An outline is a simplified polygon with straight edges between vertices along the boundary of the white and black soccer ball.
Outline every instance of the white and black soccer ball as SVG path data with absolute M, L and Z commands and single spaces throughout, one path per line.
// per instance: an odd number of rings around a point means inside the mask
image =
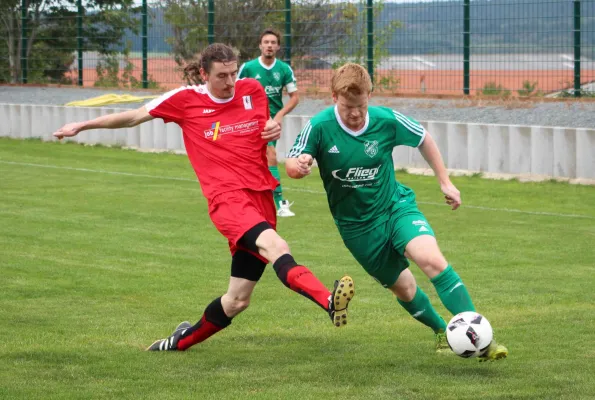
M 461 357 L 468 358 L 472 358 L 482 355 L 487 349 L 493 338 L 493 331 L 491 325 L 487 319 L 480 314 L 473 312 L 463 312 L 456 315 L 449 321 L 446 331 L 447 342 L 454 353 Z

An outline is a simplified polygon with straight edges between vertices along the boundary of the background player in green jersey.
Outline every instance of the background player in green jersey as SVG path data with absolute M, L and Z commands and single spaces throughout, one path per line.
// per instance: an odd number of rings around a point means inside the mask
M 288 64 L 276 58 L 276 54 L 280 49 L 280 33 L 274 29 L 268 28 L 261 33 L 259 44 L 261 56 L 242 65 L 238 74 L 238 78 L 250 77 L 259 81 L 264 88 L 268 98 L 271 117 L 282 126 L 283 117 L 295 108 L 299 102 L 298 89 L 293 71 Z M 280 183 L 274 191 L 275 202 L 277 209 L 277 217 L 290 217 L 295 215 L 290 209 L 291 204 L 283 196 L 280 176 L 277 165 L 276 141 L 272 141 L 267 148 L 267 156 L 269 168 L 272 174 Z M 284 106 L 282 99 L 284 87 L 289 95 L 289 101 Z
M 432 282 L 444 306 L 453 314 L 475 310 L 471 297 L 461 279 L 446 260 L 439 248 L 432 227 L 417 207 L 414 192 L 395 180 L 392 153 L 394 146 L 403 145 L 417 147 L 434 172 L 447 202 L 455 211 L 461 204 L 460 193 L 450 180 L 437 145 L 429 133 L 416 121 L 386 107 L 367 106 L 373 85 L 366 70 L 357 64 L 347 64 L 334 72 L 331 83 L 332 94 L 335 105 L 315 115 L 302 130 L 288 156 L 285 167 L 289 176 L 298 179 L 310 175 L 312 162 L 316 159 L 327 195 L 329 207 L 345 245 L 369 274 L 396 295 L 398 301 L 414 318 L 431 328 L 436 335 L 436 349 L 438 353 L 451 353 L 445 338 L 446 323 L 436 311 L 408 268 L 409 259 L 416 263 Z M 507 349 L 493 341 L 482 357 L 483 361 L 507 357 Z

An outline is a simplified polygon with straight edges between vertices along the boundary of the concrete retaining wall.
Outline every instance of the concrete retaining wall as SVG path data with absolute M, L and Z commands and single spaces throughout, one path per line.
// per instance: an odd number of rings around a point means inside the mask
M 507 125 L 494 125 L 448 122 L 422 121 L 423 125 L 434 137 L 442 153 L 447 168 L 451 169 L 504 174 L 530 174 L 555 177 L 595 179 L 595 129 Z M 0 104 L 0 136 L 18 138 L 40 137 L 45 140 L 54 140 L 51 133 L 68 122 L 82 121 L 122 110 L 110 108 L 82 108 L 41 105 Z M 84 132 L 71 140 L 81 143 L 125 146 L 147 150 L 184 151 L 180 128 L 174 124 L 166 124 L 157 119 L 136 127 L 118 130 L 97 130 Z M 310 116 L 287 116 L 284 123 L 282 137 L 277 144 L 278 158 L 282 162 L 302 127 L 309 121 Z M 398 147 L 392 152 L 396 168 L 420 168 L 428 167 L 417 149 Z

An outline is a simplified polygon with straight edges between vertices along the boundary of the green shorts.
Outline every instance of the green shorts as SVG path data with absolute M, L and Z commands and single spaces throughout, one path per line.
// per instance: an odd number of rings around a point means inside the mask
M 423 214 L 417 207 L 414 196 L 401 203 L 396 202 L 391 209 L 386 211 L 390 214 L 386 220 L 361 235 L 342 239 L 354 257 L 372 277 L 385 287 L 392 287 L 397 280 L 401 272 L 409 266 L 409 261 L 404 255 L 407 244 L 416 237 L 423 235 L 435 236 L 433 230 Z

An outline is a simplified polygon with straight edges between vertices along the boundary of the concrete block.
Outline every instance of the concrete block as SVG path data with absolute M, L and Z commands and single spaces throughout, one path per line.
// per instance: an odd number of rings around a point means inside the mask
M 577 138 L 576 144 L 577 148 L 576 159 L 577 177 L 591 179 L 595 179 L 595 129 L 577 129 Z
M 488 126 L 479 124 L 467 124 L 467 157 L 468 163 L 466 169 L 473 171 L 479 171 L 484 172 L 488 170 L 489 153 L 488 140 Z
M 30 105 L 21 105 L 20 122 L 19 132 L 21 138 L 30 138 L 35 136 L 32 130 L 32 110 Z
M 138 148 L 143 149 L 153 149 L 154 140 L 153 142 L 155 125 L 154 122 L 156 120 L 151 120 L 153 121 L 146 122 L 140 125 L 140 139 Z
M 531 141 L 530 145 L 531 155 L 531 163 L 530 172 L 533 174 L 553 176 L 554 159 L 553 136 L 553 128 L 549 127 L 532 126 L 531 129 Z
M 507 127 L 502 125 L 487 125 L 487 143 L 488 165 L 487 172 L 496 173 L 509 173 L 510 156 L 509 149 L 510 136 Z
M 448 165 L 449 160 L 448 147 L 448 122 L 429 121 L 427 126 L 427 130 L 431 135 L 436 143 L 442 155 L 445 165 Z M 423 159 L 419 153 L 415 158 L 421 157 L 424 163 L 419 163 L 415 166 L 423 167 L 427 167 L 427 163 Z
M 11 113 L 13 105 L 0 103 L 0 121 L 4 121 L 0 126 L 0 137 L 11 137 L 12 133 L 12 117 Z
M 553 131 L 553 149 L 554 153 L 553 166 L 553 177 L 567 177 L 572 178 L 576 177 L 576 129 L 554 128 Z
M 10 136 L 14 138 L 21 138 L 21 130 L 20 126 L 21 122 L 21 105 L 15 104 L 10 106 L 10 110 L 9 112 L 10 116 L 9 120 L 10 124 Z
M 448 169 L 468 169 L 468 157 L 467 134 L 467 125 L 460 123 L 448 123 L 446 127 L 447 137 L 447 153 L 448 157 L 446 165 Z
M 509 151 L 510 155 L 509 162 L 509 171 L 503 171 L 508 173 L 520 174 L 531 173 L 531 127 L 521 126 L 509 126 L 509 136 L 510 134 Z

